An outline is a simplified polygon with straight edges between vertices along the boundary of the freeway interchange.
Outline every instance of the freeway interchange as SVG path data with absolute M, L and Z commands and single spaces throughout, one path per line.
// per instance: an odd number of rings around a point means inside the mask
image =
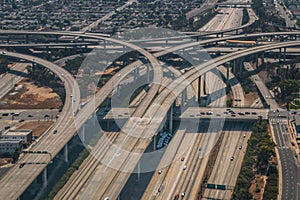
M 285 48 L 293 46 L 299 46 L 300 42 L 296 40 L 291 42 L 282 42 L 254 47 L 237 52 L 230 53 L 213 59 L 198 65 L 172 81 L 166 83 L 167 88 L 158 93 L 160 85 L 156 84 L 152 84 L 150 89 L 131 117 L 124 126 L 121 133 L 117 131 L 107 136 L 121 145 L 121 147 L 130 151 L 116 151 L 116 149 L 111 147 L 111 143 L 100 140 L 93 151 L 103 159 L 115 164 L 116 168 L 108 168 L 105 164 L 96 162 L 90 159 L 90 166 L 87 160 L 86 166 L 80 174 L 85 176 L 80 178 L 81 182 L 73 183 L 71 189 L 66 186 L 65 192 L 58 194 L 58 199 L 68 199 L 89 197 L 89 199 L 109 197 L 111 199 L 116 199 L 120 193 L 131 173 L 137 165 L 141 155 L 136 152 L 143 152 L 149 145 L 159 129 L 164 118 L 172 107 L 173 103 L 191 83 L 207 72 L 227 62 L 253 54 L 280 48 Z M 129 73 L 136 69 L 141 62 L 137 61 L 122 69 L 119 73 L 112 77 L 106 85 L 98 92 L 94 95 L 94 101 L 91 101 L 79 111 L 80 93 L 76 80 L 66 71 L 50 62 L 31 56 L 10 52 L 6 52 L 5 56 L 9 56 L 27 60 L 30 62 L 37 63 L 48 68 L 64 81 L 67 97 L 63 111 L 59 119 L 52 128 L 62 133 L 58 135 L 49 134 L 45 136 L 35 148 L 34 150 L 46 150 L 54 156 L 62 149 L 74 134 L 105 100 L 112 92 L 118 83 Z M 12 199 L 17 199 L 25 190 L 28 186 L 44 169 L 47 165 L 24 166 L 21 171 L 16 164 L 4 178 L 0 185 L 0 193 L 3 198 L 8 197 Z M 141 48 L 124 42 L 99 36 L 77 33 L 61 32 L 56 35 L 73 35 L 82 37 L 95 38 L 117 42 L 137 50 L 148 58 L 155 74 L 155 83 L 162 83 L 163 75 L 161 65 L 156 57 L 161 56 L 168 51 L 158 52 L 153 55 Z M 222 38 L 205 41 L 184 44 L 167 50 L 170 52 L 204 43 L 210 43 L 225 40 L 231 38 L 241 38 L 246 36 L 230 36 Z M 20 162 L 31 161 L 50 163 L 49 157 L 42 155 L 25 155 Z M 291 187 L 284 178 L 283 183 L 284 192 L 287 189 L 297 192 L 298 182 Z M 142 138 L 127 137 L 126 132 L 135 132 L 143 135 Z M 286 158 L 290 163 L 294 158 L 283 152 L 279 154 L 281 159 Z M 200 161 L 194 160 L 190 160 L 189 162 L 199 166 L 208 161 L 204 159 Z M 282 142 L 278 127 L 275 127 L 275 139 Z M 27 32 L 11 32 L 18 34 L 51 34 L 49 33 Z M 205 141 L 201 135 L 194 139 L 199 145 Z M 286 179 L 294 181 L 292 171 L 283 171 L 290 173 Z M 146 123 L 136 123 L 133 118 L 145 119 Z M 96 176 L 89 180 L 92 172 L 94 174 L 106 172 L 105 174 Z M 299 35 L 299 32 L 287 32 L 282 35 Z M 195 176 L 195 172 L 189 169 L 192 164 L 187 167 L 189 174 Z M 264 34 L 248 35 L 248 37 L 259 37 Z M 182 183 L 182 187 L 191 187 L 186 183 Z M 277 33 L 266 33 L 265 36 L 279 34 Z M 283 170 L 288 166 L 283 163 Z M 286 195 L 296 195 L 291 192 Z M 182 138 L 182 142 L 188 139 Z M 92 168 L 91 163 L 95 171 L 91 171 Z M 196 193 L 197 188 L 192 189 Z M 168 195 L 174 194 L 170 191 Z M 177 172 L 172 172 L 170 176 Z M 173 192 L 174 188 L 169 188 Z M 287 199 L 292 196 L 286 196 Z M 241 132 L 239 137 L 242 138 Z M 276 106 L 272 105 L 272 109 Z M 217 116 L 213 115 L 213 119 Z M 297 171 L 297 167 L 293 170 Z

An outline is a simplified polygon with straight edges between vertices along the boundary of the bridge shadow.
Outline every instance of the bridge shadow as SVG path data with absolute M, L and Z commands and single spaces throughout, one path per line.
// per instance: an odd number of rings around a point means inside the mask
M 20 71 L 10 69 L 9 68 L 8 73 L 18 76 L 22 77 L 26 77 L 29 75 L 27 73 Z

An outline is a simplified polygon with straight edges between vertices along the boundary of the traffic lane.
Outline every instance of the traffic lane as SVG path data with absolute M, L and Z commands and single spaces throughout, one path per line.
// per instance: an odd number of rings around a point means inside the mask
M 281 160 L 282 170 L 282 199 L 295 199 L 295 192 L 296 178 L 295 174 L 296 170 L 293 155 L 290 149 L 286 145 L 283 141 L 284 141 L 284 137 L 281 133 L 280 124 L 275 124 L 274 129 L 275 136 L 278 146 L 279 155 Z
M 24 119 L 25 120 L 41 120 L 58 118 L 59 116 L 60 110 L 58 109 L 32 109 L 28 110 L 0 110 L 0 119 L 3 120 L 20 120 Z

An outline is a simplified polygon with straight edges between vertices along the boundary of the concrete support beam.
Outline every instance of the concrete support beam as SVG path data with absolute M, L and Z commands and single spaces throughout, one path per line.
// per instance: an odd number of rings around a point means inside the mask
M 66 144 L 64 148 L 64 160 L 67 164 L 69 162 L 68 157 L 68 144 Z
M 173 131 L 173 104 L 170 109 L 170 115 L 169 128 L 169 132 L 172 133 Z
M 80 135 L 80 137 L 83 143 L 85 142 L 85 126 L 84 124 L 81 128 Z
M 44 180 L 42 180 L 43 184 L 43 188 L 46 188 L 47 186 L 47 167 L 45 167 L 45 169 L 43 171 L 43 175 L 42 179 Z
M 278 58 L 279 62 L 281 62 L 281 55 L 282 51 L 280 47 L 279 49 Z
M 286 46 L 284 49 L 284 62 L 286 62 Z
M 198 79 L 197 92 L 197 101 L 199 106 L 200 106 L 201 100 L 201 77 L 200 75 Z

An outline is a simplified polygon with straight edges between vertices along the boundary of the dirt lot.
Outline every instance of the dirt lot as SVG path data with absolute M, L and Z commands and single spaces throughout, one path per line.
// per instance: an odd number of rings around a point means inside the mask
M 37 138 L 53 124 L 53 122 L 51 121 L 28 121 L 30 122 L 25 122 L 25 123 L 17 127 L 16 129 L 29 129 L 33 131 L 33 136 Z
M 53 93 L 51 88 L 43 87 L 38 87 L 31 82 L 29 82 L 25 79 L 21 81 L 19 85 L 22 85 L 22 88 L 19 88 L 19 90 L 15 90 L 6 95 L 1 99 L 0 100 L 0 109 L 39 109 L 43 108 L 45 109 L 54 108 L 58 108 L 62 106 L 62 102 L 59 96 L 55 93 Z
M 0 166 L 3 166 L 8 164 L 12 162 L 12 158 L 0 158 Z
M 266 176 L 256 176 L 256 177 L 251 183 L 251 185 L 249 189 L 250 193 L 252 193 L 253 197 L 253 199 L 258 200 L 262 200 L 263 198 L 264 189 L 266 185 Z M 258 189 L 260 190 L 257 190 Z

